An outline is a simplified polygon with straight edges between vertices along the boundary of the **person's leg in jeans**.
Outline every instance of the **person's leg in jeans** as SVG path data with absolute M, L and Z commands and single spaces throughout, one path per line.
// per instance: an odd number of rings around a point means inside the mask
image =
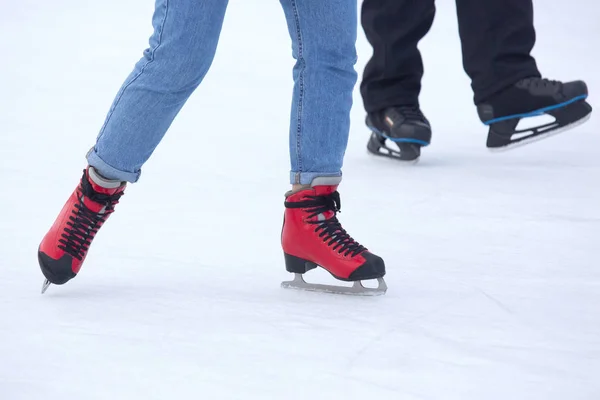
M 89 165 L 106 178 L 135 183 L 140 176 L 142 165 L 147 161 L 190 96 L 201 82 L 211 65 L 216 49 L 228 1 L 224 0 L 156 0 L 153 22 L 154 32 L 150 39 L 150 45 L 118 92 L 94 146 L 87 156 Z
M 290 138 L 291 175 L 290 180 L 291 184 L 310 185 L 315 177 L 341 177 L 341 171 L 349 134 L 350 122 L 350 112 L 353 102 L 353 92 L 357 79 L 357 74 L 354 68 L 357 58 L 355 46 L 357 35 L 357 13 L 356 4 L 351 0 L 279 0 L 284 11 L 292 44 L 292 54 L 296 62 L 293 69 L 294 83 L 289 134 Z
M 508 148 L 537 140 L 568 129 L 585 121 L 591 113 L 591 107 L 585 101 L 588 91 L 583 81 L 563 82 L 542 79 L 535 60 L 531 55 L 536 39 L 533 17 L 533 4 L 531 0 L 456 0 L 462 49 L 464 69 L 471 79 L 474 99 L 481 121 L 490 126 L 487 143 L 488 148 L 499 149 Z M 522 118 L 532 117 L 541 114 L 549 114 L 555 118 L 555 122 L 518 132 L 517 126 Z M 518 138 L 512 138 L 518 133 Z
M 280 0 L 285 13 L 296 63 L 293 70 L 294 84 L 290 129 L 291 182 L 294 189 L 286 194 L 284 224 L 281 237 L 287 271 L 296 274 L 297 279 L 284 285 L 288 286 L 337 291 L 369 291 L 362 287 L 348 288 L 307 285 L 301 278 L 302 274 L 317 266 L 323 267 L 340 280 L 358 281 L 366 279 L 380 279 L 386 274 L 383 260 L 352 239 L 337 220 L 336 214 L 340 205 L 340 196 L 337 189 L 341 179 L 341 170 L 349 134 L 353 89 L 358 78 L 354 66 L 357 60 L 355 47 L 357 35 L 357 4 L 355 0 Z M 385 288 L 381 282 L 377 293 L 385 293 Z
M 43 239 L 38 254 L 41 268 L 47 280 L 44 284 L 63 284 L 75 277 L 81 267 L 94 236 L 112 212 L 123 193 L 127 182 L 137 182 L 142 168 L 191 94 L 200 83 L 210 67 L 216 48 L 227 4 L 227 0 L 157 0 L 153 19 L 154 29 L 149 48 L 118 92 L 95 144 L 88 154 L 88 168 L 51 229 Z M 291 135 L 292 182 L 297 185 L 285 205 L 291 204 L 293 198 L 302 200 L 289 206 L 285 216 L 290 220 L 297 218 L 294 225 L 285 232 L 293 243 L 291 253 L 285 257 L 304 257 L 306 261 L 318 263 L 342 278 L 346 278 L 356 271 L 354 278 L 379 277 L 384 273 L 382 260 L 368 252 L 343 231 L 334 217 L 338 196 L 335 190 L 341 176 L 341 166 L 348 135 L 352 89 L 356 79 L 353 69 L 355 58 L 354 46 L 356 22 L 351 0 L 320 2 L 316 0 L 282 1 L 290 26 L 298 64 L 294 73 L 296 81 L 294 90 Z M 306 217 L 316 209 L 320 211 L 318 217 Z
M 211 65 L 218 41 L 228 0 L 156 0 L 152 23 L 154 29 L 148 48 L 118 92 L 94 145 L 87 155 L 88 166 L 84 171 L 79 184 L 68 199 L 53 225 L 44 237 L 39 247 L 38 256 L 41 269 L 46 279 L 43 290 L 51 283 L 63 284 L 75 277 L 80 270 L 95 235 L 111 214 L 123 193 L 127 182 L 136 182 L 140 175 L 141 168 L 160 142 L 174 119 L 194 90 L 200 83 Z

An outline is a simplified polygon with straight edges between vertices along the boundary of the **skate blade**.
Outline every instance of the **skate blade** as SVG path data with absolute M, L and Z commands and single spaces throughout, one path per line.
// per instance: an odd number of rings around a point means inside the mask
M 375 153 L 370 150 L 367 150 L 367 154 L 372 157 L 383 160 L 395 163 L 399 165 L 404 165 L 409 166 L 418 164 L 420 160 L 420 157 L 413 160 L 404 160 L 398 157 L 382 151 Z
M 382 295 L 387 292 L 387 285 L 383 278 L 377 278 L 378 284 L 378 288 L 370 288 L 363 286 L 361 281 L 355 281 L 352 286 L 348 287 L 322 284 L 317 284 L 307 283 L 301 274 L 296 273 L 293 280 L 289 281 L 285 281 L 280 284 L 282 288 L 308 291 L 325 293 L 350 295 L 359 296 L 373 296 Z
M 401 163 L 410 165 L 418 163 L 420 156 L 420 145 L 405 143 L 395 143 L 398 145 L 399 149 L 390 148 L 387 144 L 389 142 L 394 142 L 394 140 L 382 134 L 377 133 L 376 131 L 372 131 L 371 136 L 366 146 L 368 154 L 373 156 L 391 159 Z
M 493 153 L 500 153 L 527 145 L 565 132 L 572 129 L 584 124 L 586 122 L 591 118 L 591 113 L 579 120 L 555 130 L 551 130 L 547 132 L 543 133 L 518 141 L 511 143 L 501 147 L 489 148 L 487 149 Z
M 44 280 L 41 291 L 41 294 L 44 294 L 48 288 L 51 284 L 51 283 L 48 279 Z

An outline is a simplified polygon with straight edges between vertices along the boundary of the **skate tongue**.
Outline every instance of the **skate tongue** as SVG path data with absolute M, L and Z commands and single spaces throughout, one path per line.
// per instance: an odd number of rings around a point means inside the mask
M 327 211 L 327 212 L 319 214 L 316 217 L 318 221 L 324 221 L 331 218 L 335 215 L 333 211 Z
M 286 193 L 286 200 L 294 202 L 300 202 L 308 200 L 315 196 L 329 196 L 335 193 L 341 180 L 341 177 L 317 177 L 312 182 L 310 187 L 306 186 L 297 192 L 291 192 Z M 311 220 L 324 221 L 335 217 L 336 212 L 332 210 L 327 210 L 311 217 Z
M 84 189 L 81 195 L 81 199 L 87 208 L 96 213 L 103 213 L 107 205 L 102 202 L 98 202 L 96 197 L 102 197 L 102 195 L 111 196 L 124 189 L 124 185 L 121 181 L 108 180 L 100 175 L 90 166 L 86 171 L 86 175 L 83 179 L 90 185 L 86 187 L 86 183 L 82 181 Z M 98 195 L 93 194 L 94 191 Z
M 122 182 L 115 180 L 110 180 L 103 177 L 97 173 L 93 167 L 89 167 L 87 173 L 88 179 L 94 191 L 99 193 L 111 195 L 117 192 L 120 187 L 122 186 Z
M 311 187 L 314 189 L 316 195 L 318 196 L 322 196 L 329 195 L 333 193 L 337 190 L 337 185 L 318 185 L 320 186 L 315 186 Z
M 314 191 L 316 196 L 326 196 L 330 195 L 336 191 L 341 180 L 341 177 L 319 177 L 314 179 L 311 186 Z M 317 216 L 317 221 L 324 221 L 331 218 L 335 216 L 335 211 L 327 211 L 318 215 Z
M 320 196 L 329 195 L 336 191 L 341 181 L 341 177 L 318 177 L 312 180 L 311 186 L 315 191 L 316 196 Z

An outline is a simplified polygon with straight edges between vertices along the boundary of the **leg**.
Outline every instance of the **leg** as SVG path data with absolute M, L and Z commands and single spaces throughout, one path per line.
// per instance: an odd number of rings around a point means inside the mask
M 463 52 L 464 67 L 471 79 L 475 102 L 481 121 L 490 126 L 488 135 L 487 146 L 492 149 L 506 149 L 535 141 L 572 128 L 586 121 L 589 117 L 592 110 L 590 105 L 585 101 L 588 94 L 587 85 L 582 81 L 564 82 L 542 79 L 535 62 L 530 53 L 535 43 L 535 32 L 533 22 L 533 5 L 531 0 L 491 0 L 487 1 L 469 0 L 457 0 L 457 8 Z M 542 115 L 547 114 L 555 118 L 554 122 L 527 129 L 517 130 L 520 119 Z
M 368 113 L 399 105 L 418 105 L 418 99 L 421 88 L 421 79 L 423 75 L 423 65 L 421 55 L 417 47 L 418 43 L 429 31 L 433 22 L 435 13 L 434 0 L 364 0 L 362 7 L 362 25 L 367 38 L 373 49 L 373 54 L 366 66 L 361 85 L 361 92 L 365 108 Z
M 357 79 L 354 67 L 357 59 L 355 46 L 357 34 L 357 0 L 280 0 L 284 10 L 292 42 L 293 55 L 296 60 L 293 72 L 294 84 L 290 126 L 291 183 L 294 189 L 286 194 L 284 224 L 281 237 L 287 271 L 300 275 L 318 265 L 324 268 L 339 280 L 358 281 L 365 279 L 381 279 L 385 274 L 384 261 L 356 242 L 342 227 L 336 216 L 340 202 L 337 188 L 341 180 L 341 170 L 349 134 L 353 90 Z M 305 283 L 294 281 L 283 286 L 307 288 Z M 351 293 L 365 294 L 369 290 L 356 287 Z M 349 292 L 344 289 L 334 288 L 335 292 Z M 378 294 L 385 292 L 382 286 Z
M 153 19 L 154 32 L 150 39 L 150 45 L 118 93 L 94 146 L 88 154 L 89 167 L 85 170 L 79 184 L 68 199 L 59 215 L 39 246 L 38 257 L 41 269 L 46 279 L 43 290 L 51 283 L 65 284 L 79 273 L 95 235 L 111 214 L 123 193 L 127 182 L 137 182 L 143 164 L 148 159 L 191 94 L 200 83 L 210 67 L 216 48 L 228 0 L 156 0 L 156 7 Z
M 535 60 L 530 54 L 535 44 L 536 35 L 533 23 L 533 6 L 531 0 L 456 0 L 457 11 L 462 48 L 464 69 L 471 79 L 475 104 L 479 103 L 495 93 L 511 85 L 524 78 L 540 76 Z
M 434 0 L 364 0 L 362 8 L 362 25 L 368 40 L 373 47 L 373 54 L 365 69 L 361 86 L 363 101 L 367 114 L 366 123 L 372 133 L 366 148 L 371 154 L 388 157 L 407 162 L 416 162 L 420 156 L 421 147 L 429 145 L 431 138 L 431 126 L 419 107 L 419 97 L 423 72 L 422 58 L 417 46 L 419 42 L 429 31 L 434 20 L 435 8 Z M 388 141 L 394 143 L 393 147 L 387 146 Z
M 148 160 L 188 98 L 201 82 L 211 65 L 216 49 L 228 0 L 157 0 L 153 20 L 154 32 L 150 39 L 150 45 L 123 84 L 114 101 L 94 147 L 88 154 L 88 162 L 102 175 L 111 179 L 133 182 L 138 180 L 142 165 Z
M 352 0 L 281 0 L 285 14 L 292 43 L 293 55 L 296 61 L 293 71 L 294 83 L 290 127 L 291 184 L 310 184 L 315 177 L 331 176 L 340 178 L 343 159 L 348 140 L 350 124 L 350 112 L 353 102 L 353 89 L 356 83 L 357 76 L 354 66 L 357 60 L 355 45 L 357 33 L 356 28 L 357 13 L 356 6 Z

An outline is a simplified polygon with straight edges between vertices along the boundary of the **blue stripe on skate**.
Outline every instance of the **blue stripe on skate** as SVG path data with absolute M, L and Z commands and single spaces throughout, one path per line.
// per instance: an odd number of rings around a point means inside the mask
M 429 144 L 428 142 L 416 139 L 406 138 L 392 138 L 385 136 L 387 135 L 381 135 L 383 136 L 387 139 L 396 143 L 412 143 L 419 144 L 423 146 L 428 146 Z
M 491 125 L 491 124 L 507 120 L 519 118 L 525 118 L 543 115 L 545 112 L 549 111 L 567 106 L 578 101 L 586 99 L 588 96 L 587 94 L 578 96 L 570 100 L 556 105 L 550 106 L 536 110 L 531 112 L 506 116 L 497 118 L 484 122 L 484 125 Z
M 386 135 L 382 132 L 375 128 L 370 126 L 368 126 L 372 131 L 381 136 L 393 142 L 398 143 L 413 143 L 418 144 L 424 147 L 428 146 L 430 143 L 421 140 L 409 138 L 393 138 Z

